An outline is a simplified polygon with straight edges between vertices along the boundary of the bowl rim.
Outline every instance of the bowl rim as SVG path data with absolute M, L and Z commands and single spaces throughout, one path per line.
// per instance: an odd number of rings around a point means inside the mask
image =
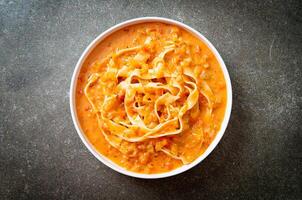
M 230 118 L 232 106 L 232 89 L 230 77 L 228 71 L 224 62 L 220 55 L 216 49 L 208 39 L 199 32 L 191 27 L 181 22 L 175 20 L 162 17 L 140 17 L 138 18 L 130 19 L 115 25 L 105 31 L 99 35 L 89 44 L 81 55 L 76 65 L 72 76 L 70 88 L 70 109 L 73 123 L 78 134 L 82 141 L 91 153 L 100 161 L 105 165 L 114 170 L 122 174 L 133 177 L 145 179 L 155 179 L 168 177 L 176 175 L 184 172 L 192 168 L 203 161 L 214 149 L 217 145 L 221 139 L 224 134 L 228 124 Z M 82 130 L 77 116 L 75 99 L 77 79 L 83 63 L 88 56 L 98 44 L 111 34 L 125 27 L 146 22 L 160 22 L 175 25 L 180 27 L 191 33 L 204 42 L 213 53 L 218 61 L 223 72 L 226 83 L 227 95 L 227 102 L 224 119 L 219 130 L 214 139 L 208 147 L 204 153 L 191 163 L 180 167 L 168 172 L 155 174 L 146 174 L 133 172 L 123 168 L 106 157 L 97 151 L 87 138 L 85 134 Z

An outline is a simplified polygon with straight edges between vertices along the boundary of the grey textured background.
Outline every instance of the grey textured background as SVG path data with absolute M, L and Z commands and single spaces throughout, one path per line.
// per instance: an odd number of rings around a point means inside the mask
M 169 1 L 165 0 L 141 1 L 27 1 L 20 0 L 13 1 L 0 0 L 0 199 L 182 199 L 302 199 L 302 193 L 302 150 L 301 146 L 302 116 L 302 54 L 302 1 L 285 1 L 281 0 L 265 1 Z M 132 18 L 142 16 L 162 16 L 182 21 L 204 34 L 217 48 L 226 62 L 232 81 L 234 93 L 234 100 L 231 120 L 224 137 L 218 146 L 206 160 L 192 170 L 177 176 L 161 180 L 142 180 L 123 176 L 106 167 L 90 154 L 80 140 L 73 126 L 70 115 L 68 94 L 71 76 L 78 58 L 89 43 L 99 34 L 116 23 Z

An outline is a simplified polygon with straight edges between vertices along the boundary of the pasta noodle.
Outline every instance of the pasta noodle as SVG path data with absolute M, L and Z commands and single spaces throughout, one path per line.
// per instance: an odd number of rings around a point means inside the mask
M 163 43 L 158 38 L 155 31 L 146 31 L 141 43 L 123 48 L 115 48 L 102 61 L 98 62 L 96 70 L 90 73 L 86 83 L 83 87 L 84 95 L 91 107 L 91 112 L 96 117 L 99 129 L 106 141 L 128 159 L 136 157 L 142 166 L 151 162 L 150 157 L 161 152 L 171 159 L 179 160 L 183 164 L 188 164 L 197 158 L 201 153 L 207 139 L 204 128 L 209 128 L 213 131 L 213 110 L 216 99 L 213 91 L 205 79 L 200 78 L 204 67 L 196 64 L 195 57 L 196 52 L 192 51 L 192 45 L 188 43 L 181 37 L 181 33 L 177 27 L 172 27 L 172 38 L 165 38 Z

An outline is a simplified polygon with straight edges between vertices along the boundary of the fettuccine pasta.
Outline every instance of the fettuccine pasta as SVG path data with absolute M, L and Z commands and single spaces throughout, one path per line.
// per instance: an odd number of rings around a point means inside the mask
M 115 33 L 107 38 L 97 47 L 84 64 L 79 77 L 77 88 L 77 110 L 81 125 L 88 138 L 101 153 L 123 167 L 136 172 L 145 173 L 159 173 L 172 170 L 182 165 L 189 164 L 202 154 L 211 142 L 219 129 L 224 113 L 226 102 L 226 90 L 223 75 L 216 59 L 207 47 L 199 40 L 185 31 L 175 26 L 158 23 L 146 23 L 128 27 Z

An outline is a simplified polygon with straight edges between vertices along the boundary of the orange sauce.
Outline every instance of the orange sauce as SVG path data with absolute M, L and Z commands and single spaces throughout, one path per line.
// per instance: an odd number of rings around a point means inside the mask
M 201 70 L 199 78 L 205 80 L 211 89 L 215 97 L 211 120 L 208 124 L 203 123 L 203 119 L 204 115 L 200 115 L 198 120 L 189 124 L 190 127 L 196 126 L 200 126 L 203 130 L 204 139 L 201 148 L 197 150 L 189 149 L 194 153 L 200 155 L 204 152 L 215 137 L 219 129 L 224 117 L 226 105 L 226 88 L 224 76 L 220 66 L 216 58 L 209 48 L 204 43 L 194 36 L 181 28 L 171 25 L 160 23 L 143 23 L 141 24 L 133 25 L 122 29 L 113 33 L 105 39 L 93 50 L 85 61 L 78 77 L 76 91 L 76 111 L 81 127 L 88 139 L 98 152 L 107 157 L 119 165 L 127 169 L 135 172 L 148 174 L 168 172 L 183 165 L 181 161 L 170 156 L 160 151 L 150 154 L 146 157 L 140 156 L 130 159 L 118 150 L 109 144 L 101 133 L 101 129 L 98 123 L 96 114 L 92 112 L 92 108 L 84 93 L 84 89 L 91 74 L 103 70 L 95 63 L 100 61 L 117 49 L 121 49 L 137 45 L 143 44 L 149 31 L 155 32 L 155 37 L 162 40 L 171 38 L 175 32 L 181 36 L 183 41 L 192 46 L 194 55 L 197 55 L 198 59 L 202 60 L 198 65 Z M 183 134 L 191 134 L 190 129 Z M 193 60 L 192 65 L 197 65 Z

